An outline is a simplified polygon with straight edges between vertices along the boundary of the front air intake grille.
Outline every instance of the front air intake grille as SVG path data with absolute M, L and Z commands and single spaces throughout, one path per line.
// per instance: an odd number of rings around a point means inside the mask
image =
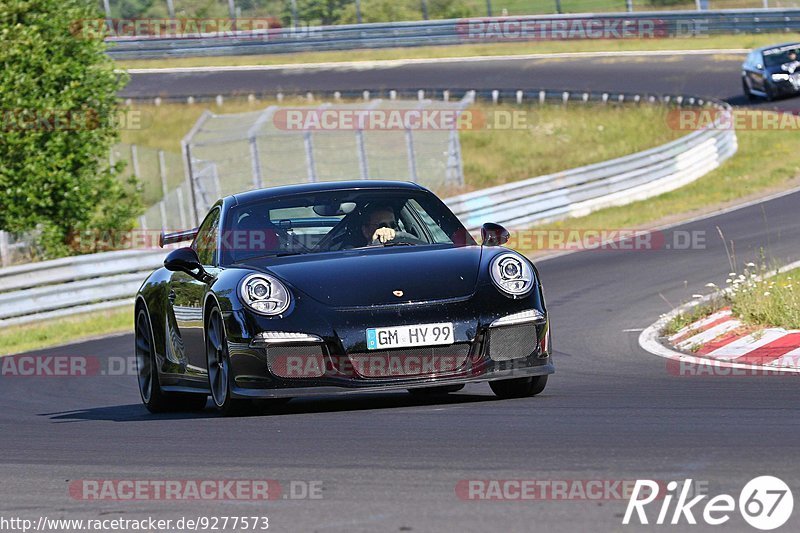
M 319 345 L 306 345 L 284 346 L 278 345 L 267 347 L 267 363 L 270 373 L 281 378 L 319 378 L 325 374 L 325 363 L 323 347 Z
M 449 346 L 435 346 L 352 353 L 348 354 L 351 363 L 356 374 L 362 377 L 371 378 L 387 378 L 452 373 L 464 366 L 469 355 L 470 343 L 457 343 Z
M 488 342 L 488 351 L 490 358 L 494 361 L 506 361 L 519 358 L 526 358 L 536 352 L 537 348 L 537 336 L 536 325 L 532 323 L 525 324 L 497 327 L 490 329 Z

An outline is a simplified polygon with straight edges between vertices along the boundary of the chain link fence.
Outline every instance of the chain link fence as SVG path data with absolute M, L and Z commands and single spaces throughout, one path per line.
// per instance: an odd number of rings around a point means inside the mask
M 439 191 L 458 188 L 464 183 L 457 118 L 475 98 L 471 93 L 458 101 L 375 99 L 360 103 L 323 104 L 316 107 L 289 107 L 271 106 L 262 111 L 232 114 L 204 113 L 183 141 L 184 161 L 191 163 L 187 169 L 187 176 L 194 189 L 195 223 L 220 196 L 252 189 L 297 183 L 336 180 L 384 179 L 413 181 Z M 424 123 L 421 117 L 449 114 L 453 121 L 442 120 Z

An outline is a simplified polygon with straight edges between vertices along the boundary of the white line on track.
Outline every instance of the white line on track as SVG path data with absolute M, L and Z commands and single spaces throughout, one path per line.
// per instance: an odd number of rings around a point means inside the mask
M 495 62 L 502 61 L 583 58 L 612 57 L 684 56 L 731 54 L 745 54 L 750 51 L 746 49 L 708 49 L 704 50 L 662 50 L 640 51 L 608 51 L 557 53 L 546 53 L 511 55 L 403 59 L 292 64 L 266 65 L 210 66 L 151 68 L 140 68 L 126 69 L 131 74 L 207 73 L 216 72 L 259 71 L 294 70 L 329 70 L 333 69 L 350 70 L 367 70 L 379 68 L 392 68 L 410 65 L 458 63 Z

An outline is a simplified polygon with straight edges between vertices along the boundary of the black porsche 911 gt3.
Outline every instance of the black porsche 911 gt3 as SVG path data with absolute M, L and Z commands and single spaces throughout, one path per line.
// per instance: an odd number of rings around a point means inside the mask
M 137 293 L 135 309 L 135 347 L 141 399 L 150 411 L 204 408 L 209 394 L 217 408 L 232 414 L 256 400 L 269 403 L 307 395 L 407 389 L 416 395 L 459 391 L 466 383 L 488 381 L 495 394 L 503 398 L 529 396 L 542 392 L 553 369 L 549 322 L 537 269 L 528 259 L 504 246 L 510 234 L 498 224 L 484 224 L 480 247 L 445 204 L 424 187 L 404 182 L 363 181 L 319 183 L 263 189 L 219 199 L 196 230 L 162 236 L 163 245 L 192 239 L 191 246 L 171 250 L 162 267 L 151 274 Z

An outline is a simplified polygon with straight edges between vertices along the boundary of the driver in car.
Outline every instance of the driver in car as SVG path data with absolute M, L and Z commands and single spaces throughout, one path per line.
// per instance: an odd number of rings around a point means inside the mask
M 791 74 L 800 69 L 800 61 L 798 61 L 798 55 L 796 50 L 790 50 L 787 54 L 786 58 L 786 62 L 782 65 L 781 69 L 788 72 Z
M 361 228 L 363 237 L 366 241 L 365 245 L 369 245 L 375 243 L 385 244 L 386 242 L 394 240 L 399 229 L 393 208 L 387 205 L 369 205 L 365 211 Z

